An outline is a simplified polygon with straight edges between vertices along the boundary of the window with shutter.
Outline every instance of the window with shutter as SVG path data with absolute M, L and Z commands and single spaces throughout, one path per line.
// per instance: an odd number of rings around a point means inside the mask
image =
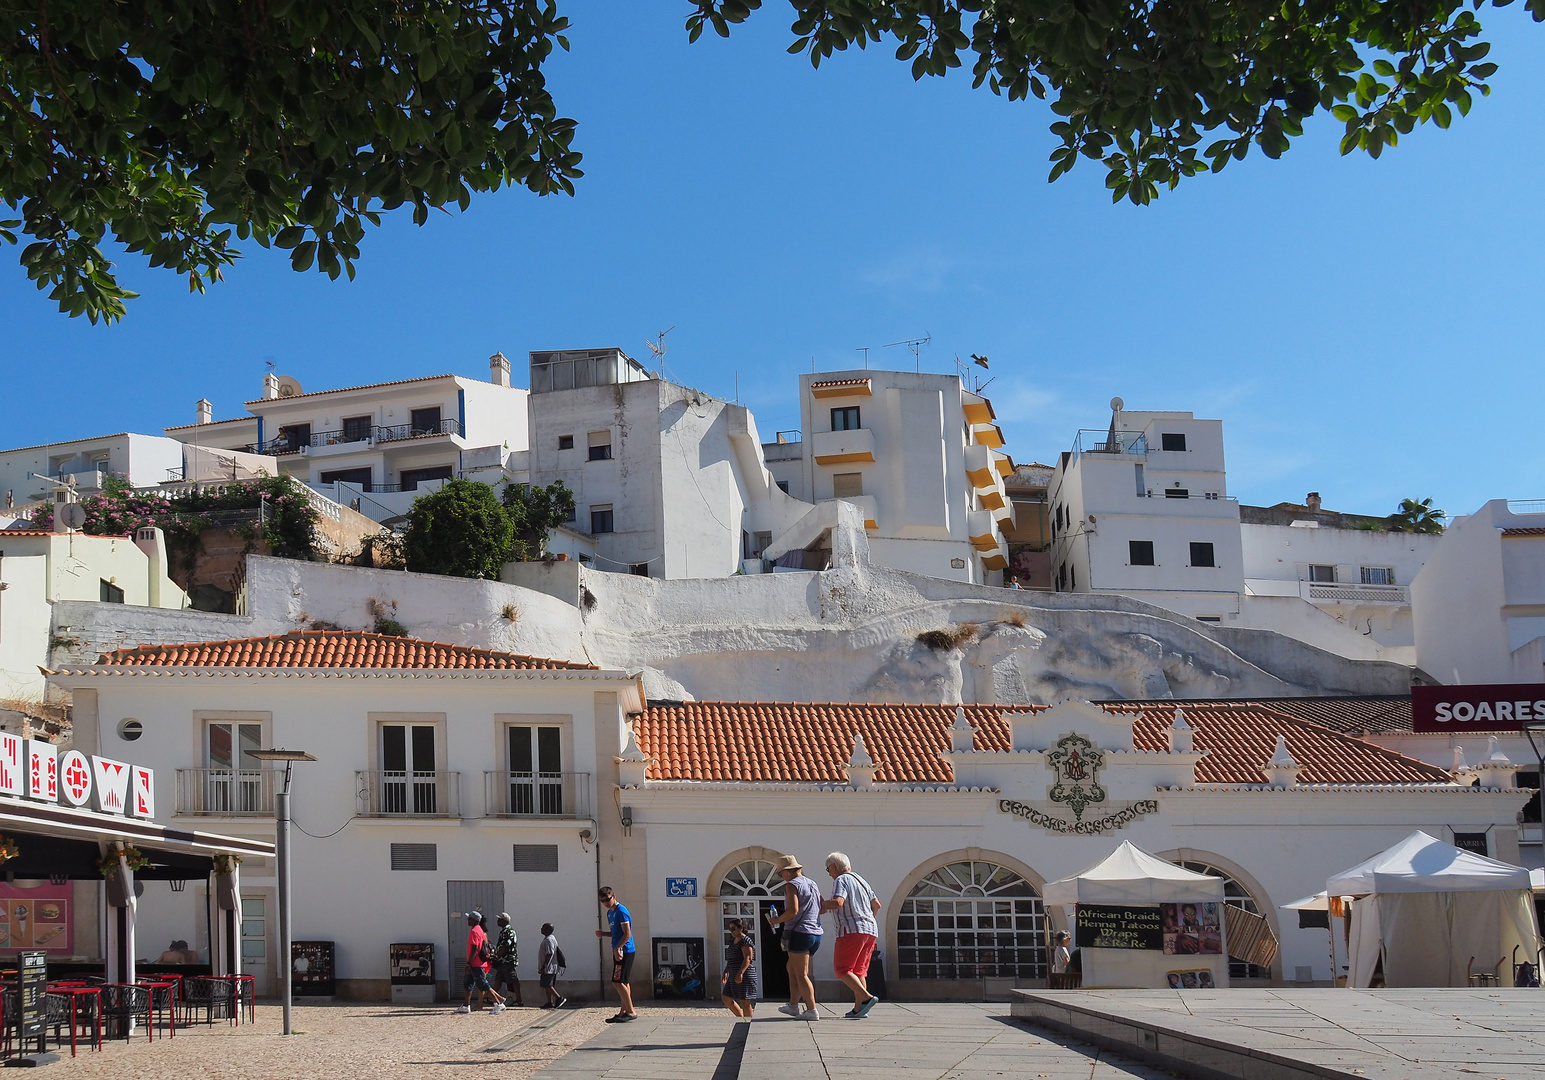
M 558 846 L 554 844 L 514 844 L 513 849 L 513 872 L 557 873 L 559 869 L 558 858 Z

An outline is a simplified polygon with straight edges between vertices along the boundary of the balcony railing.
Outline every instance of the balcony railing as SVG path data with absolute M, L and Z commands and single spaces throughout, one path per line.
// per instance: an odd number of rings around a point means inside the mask
M 1301 581 L 1299 585 L 1302 599 L 1312 602 L 1373 603 L 1394 604 L 1406 604 L 1410 603 L 1408 587 L 1395 585 L 1376 585 L 1347 582 L 1319 582 Z
M 451 771 L 356 771 L 357 817 L 460 817 L 459 773 Z
M 246 770 L 201 768 L 176 770 L 176 811 L 177 815 L 212 816 L 272 816 L 273 802 L 275 769 Z
M 1138 498 L 1165 499 L 1178 499 L 1199 500 L 1213 502 L 1237 503 L 1239 498 L 1231 496 L 1224 496 L 1216 493 L 1198 492 L 1193 493 L 1188 491 L 1184 493 L 1172 490 L 1168 491 L 1160 490 L 1140 493 Z
M 1077 434 L 1073 447 L 1073 454 L 1078 455 L 1084 453 L 1100 453 L 1126 455 L 1142 455 L 1147 453 L 1146 435 L 1141 432 L 1117 431 L 1113 434 L 1107 429 L 1081 429 Z
M 485 816 L 515 818 L 548 818 L 587 819 L 591 817 L 591 774 L 574 772 L 511 772 L 502 770 L 485 772 Z
M 313 447 L 319 447 L 328 445 L 367 442 L 372 439 L 372 432 L 379 429 L 373 427 L 349 431 L 333 431 L 313 433 L 310 437 L 309 445 Z
M 463 425 L 457 419 L 443 419 L 435 425 L 427 426 L 416 426 L 412 424 L 397 425 L 388 427 L 375 427 L 373 436 L 375 442 L 395 441 L 444 434 L 464 435 Z

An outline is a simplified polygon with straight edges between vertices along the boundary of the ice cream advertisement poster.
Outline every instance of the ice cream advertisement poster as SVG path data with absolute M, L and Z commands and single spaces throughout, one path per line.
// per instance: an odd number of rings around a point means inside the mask
M 30 889 L 18 884 L 0 883 L 0 951 L 39 950 L 68 955 L 73 952 L 70 891 L 70 884 L 55 885 L 44 883 Z

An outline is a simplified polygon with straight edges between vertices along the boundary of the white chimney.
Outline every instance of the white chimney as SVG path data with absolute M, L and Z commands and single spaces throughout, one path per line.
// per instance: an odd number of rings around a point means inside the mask
M 643 786 L 650 759 L 643 753 L 638 745 L 633 731 L 629 727 L 627 744 L 621 756 L 615 759 L 619 767 L 619 786 L 626 788 L 634 788 Z
M 962 705 L 957 705 L 955 720 L 951 730 L 952 750 L 956 752 L 967 753 L 975 751 L 975 731 L 967 719 Z
M 1168 731 L 1169 748 L 1172 753 L 1194 753 L 1194 731 L 1187 721 L 1181 708 L 1176 707 L 1173 723 Z
M 1309 492 L 1306 497 L 1306 506 L 1312 512 L 1320 513 L 1322 502 L 1320 492 Z
M 1497 737 L 1489 736 L 1488 755 L 1477 767 L 1480 777 L 1481 787 L 1496 790 L 1511 790 L 1515 788 L 1516 766 L 1499 747 Z
M 1301 769 L 1287 749 L 1284 738 L 1280 733 L 1277 737 L 1273 755 L 1265 765 L 1262 771 L 1271 787 L 1281 789 L 1293 788 L 1297 786 L 1297 777 Z
M 1035 715 L 1031 713 L 1014 713 L 1006 717 L 1010 726 L 1011 752 L 1032 752 L 1036 750 L 1035 741 Z
M 277 399 L 279 396 L 279 382 L 277 377 L 273 372 L 269 372 L 264 375 L 262 399 Z
M 861 733 L 855 735 L 855 742 L 850 761 L 846 765 L 849 785 L 856 789 L 865 789 L 873 787 L 877 766 L 866 750 Z
M 509 361 L 502 352 L 497 352 L 490 357 L 490 380 L 493 384 L 505 387 L 510 387 L 511 366 Z
M 209 424 L 213 422 L 212 407 L 212 403 L 206 399 L 201 399 L 196 403 L 197 421 L 197 425 Z

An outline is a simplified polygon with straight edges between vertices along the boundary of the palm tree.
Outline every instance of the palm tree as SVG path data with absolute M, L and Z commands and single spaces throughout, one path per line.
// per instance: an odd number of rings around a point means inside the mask
M 1401 500 L 1397 511 L 1388 518 L 1390 531 L 1404 531 L 1433 534 L 1443 532 L 1446 512 L 1434 508 L 1432 498 L 1426 498 L 1419 501 L 1409 498 Z

